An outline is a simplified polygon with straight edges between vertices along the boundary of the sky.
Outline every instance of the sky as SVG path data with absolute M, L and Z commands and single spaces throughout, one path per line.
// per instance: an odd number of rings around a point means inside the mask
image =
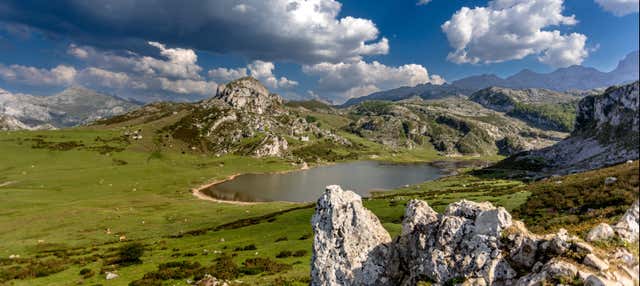
M 506 77 L 523 69 L 544 72 L 573 65 L 585 65 L 609 72 L 627 54 L 638 49 L 639 33 L 638 0 L 360 0 L 215 0 L 205 1 L 141 0 L 46 1 L 26 0 L 3 0 L 0 4 L 0 89 L 15 93 L 50 95 L 71 86 L 83 86 L 114 95 L 146 101 L 165 100 L 197 100 L 215 95 L 218 86 L 239 77 L 254 76 L 271 90 L 289 99 L 321 98 L 337 103 L 381 90 L 427 83 L 442 84 L 471 75 L 490 74 Z

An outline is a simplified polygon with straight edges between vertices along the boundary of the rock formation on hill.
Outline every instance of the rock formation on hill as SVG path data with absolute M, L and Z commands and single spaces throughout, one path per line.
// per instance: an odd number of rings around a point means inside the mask
M 622 247 L 610 252 L 605 252 L 569 234 L 562 229 L 556 234 L 542 236 L 530 233 L 522 223 L 514 220 L 504 208 L 497 208 L 489 203 L 477 203 L 463 200 L 449 205 L 441 215 L 433 211 L 426 202 L 417 200 L 410 201 L 406 208 L 400 236 L 392 240 L 377 218 L 362 206 L 361 197 L 350 191 L 344 191 L 338 186 L 330 186 L 318 201 L 312 224 L 315 236 L 313 246 L 311 285 L 415 285 L 419 282 L 429 282 L 436 285 L 544 285 L 580 283 L 587 285 L 638 285 L 638 259 Z M 637 228 L 629 227 L 627 231 L 637 234 Z
M 290 140 L 300 141 L 304 138 L 321 138 L 339 144 L 349 146 L 351 142 L 326 129 L 319 128 L 317 124 L 313 124 L 298 114 L 285 107 L 282 98 L 275 94 L 271 94 L 257 79 L 246 77 L 218 87 L 216 95 L 212 98 L 193 105 L 189 113 L 174 124 L 165 128 L 169 136 L 186 142 L 193 148 L 218 154 L 230 153 L 260 157 L 273 156 L 282 157 L 288 154 Z
M 514 168 L 521 168 L 548 173 L 562 174 L 594 169 L 627 161 L 628 160 L 638 160 L 640 144 L 639 82 L 637 81 L 631 84 L 607 89 L 603 94 L 595 96 L 588 96 L 581 100 L 578 107 L 575 128 L 570 137 L 550 147 L 520 154 L 499 163 L 497 167 Z

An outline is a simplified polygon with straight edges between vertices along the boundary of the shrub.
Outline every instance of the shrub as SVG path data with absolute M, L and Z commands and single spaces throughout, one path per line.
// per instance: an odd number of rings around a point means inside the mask
M 144 254 L 144 245 L 140 243 L 131 243 L 123 245 L 119 250 L 118 253 L 119 260 L 118 258 L 118 264 L 132 264 L 141 263 L 140 257 Z
M 284 250 L 282 251 L 276 255 L 276 258 L 282 258 L 291 257 L 293 253 L 292 252 L 287 250 Z
M 211 273 L 210 274 L 215 277 L 219 279 L 223 279 L 228 280 L 237 278 L 240 272 L 239 268 L 233 261 L 231 257 L 227 255 L 224 255 L 217 259 L 215 264 L 210 269 Z
M 79 274 L 85 278 L 89 278 L 95 275 L 94 271 L 88 268 L 84 268 L 80 270 Z
M 306 251 L 308 250 L 297 250 L 299 251 L 295 251 L 293 254 L 294 257 L 301 257 L 306 256 L 308 252 Z
M 292 268 L 291 265 L 280 263 L 271 259 L 258 257 L 259 258 L 251 258 L 244 261 L 243 266 L 244 266 L 240 271 L 245 274 L 252 275 L 258 274 L 264 272 L 271 274 L 277 273 L 289 270 Z
M 257 250 L 257 246 L 256 248 L 255 244 L 249 244 L 251 245 L 247 245 L 243 247 L 238 247 L 233 250 L 237 251 L 244 251 Z

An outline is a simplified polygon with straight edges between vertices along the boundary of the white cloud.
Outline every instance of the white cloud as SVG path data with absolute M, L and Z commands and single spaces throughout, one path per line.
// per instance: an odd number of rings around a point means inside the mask
M 639 13 L 640 0 L 595 0 L 603 9 L 614 14 L 619 17 L 634 13 Z
M 191 80 L 187 79 L 177 80 L 173 81 L 165 78 L 160 78 L 160 83 L 163 90 L 165 90 L 180 94 L 190 94 L 211 95 L 215 94 L 217 86 L 216 82 L 210 82 L 198 80 Z
M 76 80 L 84 85 L 91 86 L 98 86 L 114 88 L 122 88 L 131 86 L 131 80 L 126 73 L 118 72 L 113 72 L 106 70 L 98 68 L 90 67 L 82 70 L 79 74 Z
M 431 0 L 419 0 L 417 3 L 417 5 L 425 5 L 431 2 Z
M 155 42 L 148 42 L 148 45 L 157 48 L 164 59 L 160 59 L 148 56 L 142 56 L 132 52 L 128 52 L 124 55 L 111 52 L 100 51 L 92 47 L 71 45 L 68 48 L 67 52 L 72 55 L 89 63 L 106 69 L 130 73 L 140 73 L 152 76 L 156 76 L 180 79 L 191 79 L 195 80 L 201 78 L 199 74 L 203 69 L 197 64 L 197 55 L 194 50 L 190 49 L 174 48 L 168 48 L 163 44 Z
M 216 68 L 208 71 L 208 76 L 212 79 L 222 82 L 226 82 L 245 77 L 249 75 L 261 81 L 266 86 L 270 88 L 288 89 L 297 86 L 299 82 L 283 77 L 277 78 L 273 72 L 275 68 L 274 63 L 259 60 L 255 60 L 243 68 Z
M 8 22 L 15 22 L 97 46 L 126 49 L 137 46 L 143 41 L 152 40 L 172 46 L 185 46 L 200 50 L 221 53 L 236 53 L 251 59 L 274 61 L 286 60 L 303 64 L 313 64 L 321 62 L 336 62 L 359 59 L 366 55 L 388 54 L 390 44 L 381 34 L 372 20 L 343 15 L 341 3 L 335 0 L 230 0 L 204 1 L 140 0 L 133 5 L 128 1 L 97 0 L 88 2 L 84 1 L 61 0 L 56 2 L 56 10 L 39 9 L 27 1 L 9 1 L 0 11 L 0 16 L 4 15 Z M 124 22 L 128 28 L 115 28 L 103 34 L 104 27 L 122 27 Z M 77 17 L 69 17 L 63 11 L 77 11 Z M 64 21 L 65 25 L 59 25 L 60 21 Z
M 446 33 L 450 46 L 455 50 L 448 55 L 449 60 L 456 63 L 493 63 L 521 59 L 530 55 L 537 55 L 539 60 L 544 63 L 556 67 L 564 67 L 575 64 L 580 64 L 588 55 L 588 51 L 585 47 L 587 36 L 578 33 L 564 34 L 557 30 L 548 30 L 549 27 L 564 25 L 571 26 L 577 23 L 574 15 L 568 16 L 563 15 L 563 0 L 494 0 L 489 2 L 487 7 L 480 7 L 472 8 L 464 7 L 457 11 L 451 18 L 442 25 L 442 30 Z
M 216 69 L 209 70 L 207 74 L 211 78 L 218 81 L 222 82 L 226 82 L 230 81 L 247 76 L 247 68 L 239 68 L 235 69 L 229 68 L 214 68 Z
M 66 86 L 73 83 L 77 72 L 74 67 L 63 65 L 59 65 L 51 69 L 39 68 L 20 65 L 13 65 L 7 66 L 0 64 L 0 76 L 4 81 L 30 85 Z
M 290 80 L 285 77 L 278 78 L 272 73 L 275 68 L 274 63 L 257 60 L 249 64 L 248 66 L 251 76 L 259 80 L 268 87 L 273 88 L 279 88 L 286 89 L 291 88 L 299 84 L 297 81 Z
M 413 86 L 426 83 L 439 84 L 445 83 L 441 76 L 435 75 L 430 76 L 426 68 L 420 65 L 415 64 L 411 64 L 395 67 L 387 66 L 376 61 L 369 63 L 361 60 L 352 62 L 343 62 L 335 64 L 331 63 L 322 63 L 314 65 L 303 66 L 303 71 L 308 74 L 319 76 L 318 86 L 320 91 L 332 93 L 339 99 L 345 99 L 362 96 L 380 90 L 395 88 L 402 86 Z

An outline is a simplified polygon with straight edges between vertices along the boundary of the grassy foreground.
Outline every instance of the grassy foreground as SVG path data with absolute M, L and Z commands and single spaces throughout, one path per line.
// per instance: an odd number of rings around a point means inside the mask
M 206 273 L 231 280 L 233 284 L 256 285 L 308 285 L 309 266 L 312 239 L 310 221 L 314 205 L 276 202 L 250 205 L 236 205 L 199 200 L 191 195 L 190 188 L 237 173 L 286 171 L 297 167 L 278 159 L 257 159 L 233 156 L 213 157 L 194 153 L 156 152 L 143 145 L 150 142 L 131 143 L 121 140 L 119 131 L 82 129 L 76 130 L 29 132 L 0 132 L 0 268 L 0 285 L 67 285 L 79 283 L 86 285 L 182 285 Z M 541 199 L 551 183 L 558 193 L 568 184 L 579 185 L 579 178 L 528 184 L 513 180 L 485 178 L 468 174 L 463 174 L 375 195 L 365 201 L 365 206 L 373 211 L 393 236 L 399 233 L 405 203 L 412 198 L 424 199 L 439 212 L 449 203 L 461 199 L 493 202 L 517 213 L 528 222 L 541 226 L 553 213 L 527 212 L 529 208 L 541 208 L 553 202 Z M 636 163 L 612 168 L 589 182 L 593 192 L 604 188 L 602 176 L 620 176 L 619 185 L 607 186 L 627 199 L 638 192 L 637 176 L 623 174 L 637 174 L 638 167 Z M 134 242 L 144 251 L 140 258 L 124 261 L 119 251 Z M 581 230 L 591 221 L 613 221 L 621 212 L 617 209 L 592 218 L 586 217 L 579 221 Z M 414 157 L 412 153 L 385 153 L 381 151 L 381 158 L 404 161 Z M 105 280 L 105 271 L 116 272 L 120 277 L 113 280 Z M 614 200 L 608 203 L 622 203 L 627 201 Z

